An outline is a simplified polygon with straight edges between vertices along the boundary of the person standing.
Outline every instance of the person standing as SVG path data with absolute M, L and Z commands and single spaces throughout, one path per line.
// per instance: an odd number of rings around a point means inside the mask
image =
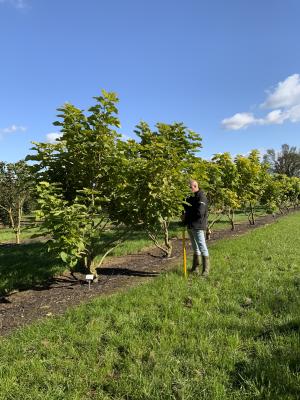
M 204 191 L 200 189 L 197 181 L 192 180 L 188 183 L 193 194 L 186 199 L 186 204 L 184 204 L 183 224 L 187 226 L 188 233 L 191 241 L 194 254 L 193 255 L 193 262 L 191 272 L 199 273 L 200 262 L 200 258 L 202 258 L 202 276 L 208 276 L 210 268 L 209 254 L 205 238 L 205 233 L 207 228 L 208 212 L 208 204 L 206 195 Z

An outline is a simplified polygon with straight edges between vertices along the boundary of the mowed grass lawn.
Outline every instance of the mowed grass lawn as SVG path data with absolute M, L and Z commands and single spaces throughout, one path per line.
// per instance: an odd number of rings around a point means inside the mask
M 211 276 L 207 279 L 196 277 L 182 278 L 180 269 L 126 292 L 96 299 L 68 312 L 65 316 L 48 319 L 14 333 L 11 337 L 0 339 L 0 400 L 43 399 L 63 400 L 112 399 L 116 400 L 207 399 L 300 399 L 300 212 L 283 218 L 271 225 L 263 227 L 237 238 L 218 242 L 210 248 L 212 264 Z

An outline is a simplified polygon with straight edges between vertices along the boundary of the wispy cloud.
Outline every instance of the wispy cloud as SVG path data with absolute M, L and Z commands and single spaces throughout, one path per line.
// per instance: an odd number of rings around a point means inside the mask
M 293 123 L 300 122 L 300 74 L 293 74 L 285 79 L 284 81 L 278 83 L 273 90 L 267 91 L 267 99 L 259 106 L 263 109 L 270 109 L 273 110 L 261 118 L 255 117 L 253 113 L 244 112 L 240 113 L 237 113 L 231 117 L 222 120 L 222 127 L 227 130 L 236 130 L 245 129 L 252 125 L 267 125 L 282 124 L 287 121 L 289 121 Z
M 46 134 L 46 140 L 47 142 L 52 144 L 56 143 L 57 139 L 59 139 L 61 137 L 61 133 L 60 133 L 52 132 L 54 133 L 50 133 Z
M 27 8 L 28 4 L 27 4 L 26 0 L 0 0 L 0 4 L 7 4 L 12 6 L 17 9 L 22 9 Z
M 3 128 L 0 128 L 0 138 L 2 138 L 6 135 L 14 133 L 23 132 L 24 132 L 28 129 L 27 128 L 23 126 L 20 126 L 13 124 L 11 126 Z

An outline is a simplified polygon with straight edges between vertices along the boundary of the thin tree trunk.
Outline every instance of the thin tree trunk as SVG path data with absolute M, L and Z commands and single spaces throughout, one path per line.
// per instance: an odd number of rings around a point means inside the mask
M 162 224 L 163 225 L 164 239 L 165 244 L 167 251 L 167 257 L 170 258 L 172 254 L 172 245 L 169 239 L 168 225 L 169 225 L 167 221 L 164 220 Z
M 222 210 L 217 213 L 216 212 L 217 216 L 208 224 L 206 231 L 206 238 L 208 241 L 211 237 L 212 231 L 212 229 L 215 223 L 219 221 L 223 212 L 225 211 L 223 210 Z
M 163 252 L 165 257 L 168 257 L 168 250 L 161 245 L 159 243 L 157 239 L 151 232 L 147 231 L 148 235 L 153 242 L 157 248 L 159 248 Z
M 97 265 L 96 267 L 92 268 L 91 272 L 98 276 L 97 271 L 98 268 L 100 268 L 104 260 L 108 255 L 111 252 L 115 249 L 121 244 L 125 241 L 123 240 L 117 243 L 112 247 L 108 250 L 106 252 L 102 257 L 100 261 Z
M 234 219 L 235 217 L 234 210 L 232 209 L 230 209 L 228 213 L 228 217 L 231 224 L 231 230 L 234 231 L 235 229 Z
M 250 214 L 251 218 L 250 223 L 251 225 L 255 225 L 254 213 L 254 209 L 251 201 L 250 203 Z
M 8 211 L 10 223 L 11 224 L 11 228 L 14 230 L 15 229 L 15 225 L 13 217 L 12 209 L 10 208 L 6 211 Z
M 20 244 L 21 227 L 21 223 L 23 211 L 23 203 L 24 203 L 21 199 L 18 205 L 18 216 L 16 230 L 15 229 L 16 235 L 16 243 L 19 244 Z

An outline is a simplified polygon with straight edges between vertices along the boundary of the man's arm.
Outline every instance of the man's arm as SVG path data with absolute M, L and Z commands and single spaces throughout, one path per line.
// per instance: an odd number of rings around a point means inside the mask
M 198 198 L 197 211 L 198 216 L 201 217 L 205 215 L 207 211 L 207 198 L 204 192 L 202 191 L 201 190 L 200 195 Z

